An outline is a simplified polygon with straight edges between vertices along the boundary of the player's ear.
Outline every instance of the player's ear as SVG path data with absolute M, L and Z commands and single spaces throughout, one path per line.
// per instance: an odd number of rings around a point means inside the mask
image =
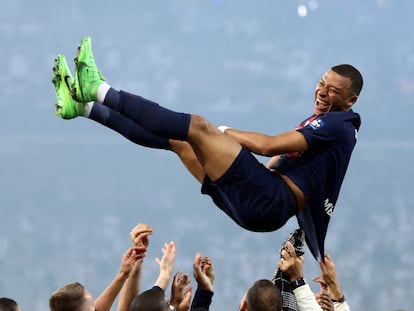
M 239 311 L 246 311 L 247 309 L 247 303 L 245 299 L 244 298 L 241 302 L 239 309 Z
M 347 103 L 348 108 L 351 109 L 353 105 L 357 102 L 358 96 L 356 95 L 351 96 L 348 100 Z

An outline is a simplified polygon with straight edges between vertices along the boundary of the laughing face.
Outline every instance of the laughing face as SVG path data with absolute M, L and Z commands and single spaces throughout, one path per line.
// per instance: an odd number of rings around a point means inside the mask
M 350 110 L 352 106 L 357 100 L 357 96 L 351 92 L 351 80 L 329 69 L 324 75 L 316 86 L 315 95 L 314 110 L 314 114 L 319 115 L 327 112 L 334 111 L 346 111 Z

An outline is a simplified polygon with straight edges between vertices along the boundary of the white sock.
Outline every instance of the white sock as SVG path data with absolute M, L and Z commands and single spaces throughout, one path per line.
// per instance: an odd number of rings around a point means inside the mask
M 83 116 L 87 118 L 88 118 L 91 112 L 94 102 L 88 102 L 84 104 L 84 114 Z
M 99 103 L 103 103 L 106 96 L 106 95 L 111 87 L 108 83 L 104 82 L 99 86 L 98 90 L 97 99 L 97 100 Z

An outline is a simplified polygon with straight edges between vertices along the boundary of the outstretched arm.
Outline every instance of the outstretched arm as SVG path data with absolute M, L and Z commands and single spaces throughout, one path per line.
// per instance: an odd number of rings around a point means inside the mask
M 334 303 L 335 307 L 337 307 L 337 304 L 341 304 L 344 310 L 349 310 L 349 307 L 345 300 L 345 298 L 340 285 L 339 281 L 337 277 L 335 264 L 333 260 L 329 254 L 325 254 L 324 261 L 320 261 L 319 264 L 321 269 L 322 275 L 321 277 L 326 284 L 328 288 L 329 292 L 331 298 Z M 318 281 L 318 278 L 314 279 Z
M 95 309 L 99 311 L 109 311 L 116 297 L 119 293 L 123 285 L 128 278 L 131 270 L 136 261 L 140 259 L 144 256 L 146 248 L 142 247 L 143 248 L 131 248 L 127 250 L 123 256 L 120 270 L 113 280 L 109 285 L 94 302 Z
M 214 292 L 213 284 L 215 275 L 211 259 L 208 257 L 204 256 L 200 253 L 196 253 L 193 264 L 193 275 L 197 282 L 197 289 L 192 302 L 191 309 L 193 311 L 204 311 L 209 310 Z
M 157 263 L 158 263 L 160 268 L 160 272 L 158 277 L 154 285 L 159 287 L 165 292 L 169 282 L 174 266 L 176 251 L 175 243 L 172 241 L 169 243 L 165 243 L 163 249 L 163 255 L 162 259 L 156 258 Z
M 254 153 L 265 156 L 273 156 L 291 152 L 304 151 L 309 147 L 303 134 L 297 131 L 291 131 L 273 136 L 255 132 L 243 131 L 229 128 L 225 130 L 225 134 L 231 137 L 240 144 Z
M 290 241 L 286 241 L 286 245 L 289 251 L 282 250 L 281 255 L 283 257 L 279 260 L 278 265 L 279 269 L 284 273 L 290 281 L 292 286 L 297 287 L 293 289 L 293 290 L 298 306 L 300 310 L 309 310 L 322 311 L 322 309 L 317 302 L 316 299 L 309 286 L 303 279 L 303 269 L 304 259 L 302 255 L 298 257 L 292 244 Z
M 193 273 L 198 285 L 198 288 L 212 292 L 214 291 L 213 286 L 215 275 L 211 259 L 208 257 L 204 256 L 200 253 L 196 253 L 194 260 L 193 267 Z
M 140 290 L 140 283 L 141 277 L 142 265 L 144 258 L 140 258 L 142 259 L 137 260 L 132 269 L 127 280 L 122 288 L 119 299 L 117 311 L 128 311 L 131 303 L 135 296 L 139 294 Z M 153 231 L 149 225 L 139 223 L 133 228 L 130 233 L 130 238 L 134 247 L 144 247 L 147 249 L 149 245 L 149 235 L 151 235 Z
M 143 259 L 137 260 L 132 269 L 127 280 L 126 281 L 121 290 L 119 298 L 117 311 L 129 311 L 130 306 L 134 298 L 139 294 L 140 290 L 140 284 L 142 267 Z

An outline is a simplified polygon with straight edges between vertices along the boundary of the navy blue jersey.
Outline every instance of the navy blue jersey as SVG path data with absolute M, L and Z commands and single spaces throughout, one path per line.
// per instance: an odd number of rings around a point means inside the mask
M 298 215 L 299 224 L 305 230 L 307 244 L 315 258 L 321 259 L 324 252 L 324 242 L 330 218 L 335 208 L 339 193 L 357 137 L 357 132 L 361 123 L 359 115 L 351 110 L 347 112 L 330 112 L 317 116 L 313 116 L 304 121 L 296 130 L 303 134 L 308 144 L 308 150 L 301 152 L 282 155 L 279 161 L 274 164 L 273 168 L 277 170 L 282 174 L 288 176 L 303 192 L 307 200 L 307 205 Z

